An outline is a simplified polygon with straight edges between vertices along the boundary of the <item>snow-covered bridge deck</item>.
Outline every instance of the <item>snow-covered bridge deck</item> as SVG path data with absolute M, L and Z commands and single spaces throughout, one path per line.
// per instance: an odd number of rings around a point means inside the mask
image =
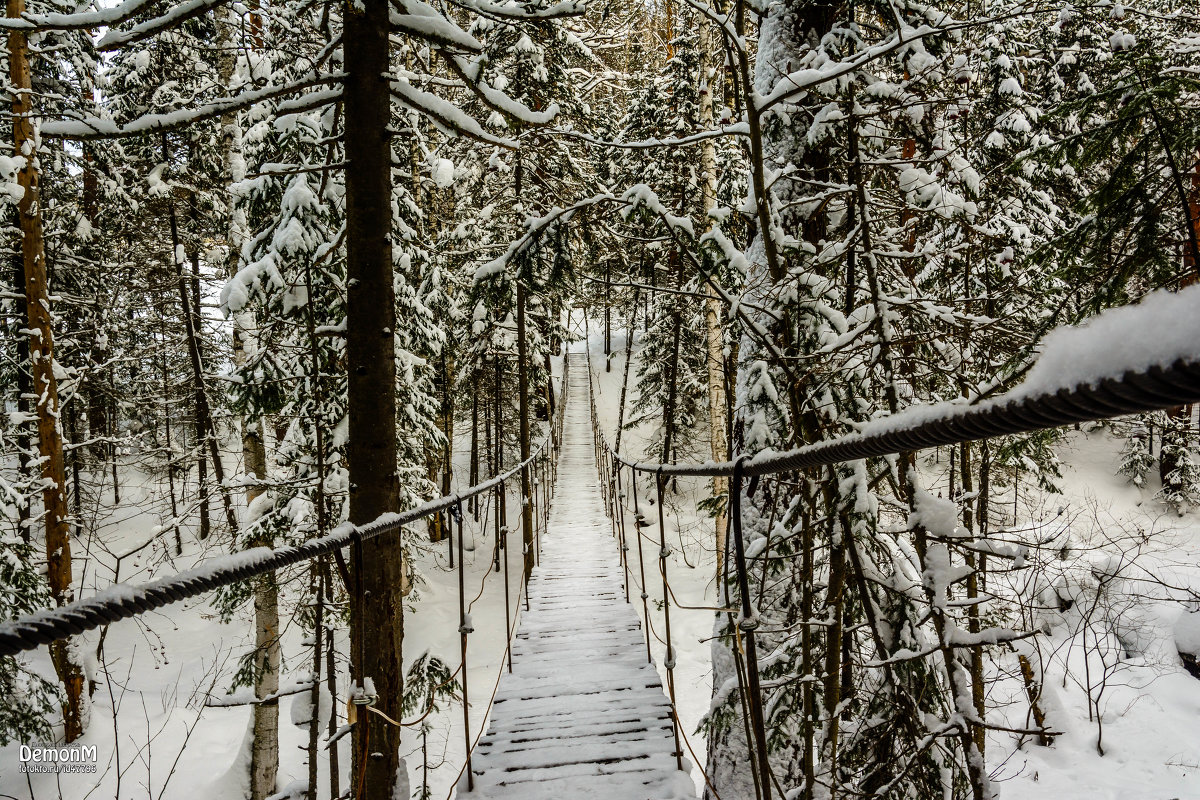
M 542 545 L 541 561 L 529 583 L 530 610 L 523 614 L 513 646 L 513 672 L 502 677 L 486 734 L 477 746 L 473 760 L 475 791 L 467 793 L 465 776 L 459 786 L 459 798 L 563 800 L 593 796 L 609 800 L 666 800 L 695 797 L 692 778 L 677 769 L 669 704 L 655 667 L 648 662 L 640 621 L 623 596 L 618 547 L 606 517 L 597 484 L 588 411 L 587 375 L 572 375 L 554 503 Z

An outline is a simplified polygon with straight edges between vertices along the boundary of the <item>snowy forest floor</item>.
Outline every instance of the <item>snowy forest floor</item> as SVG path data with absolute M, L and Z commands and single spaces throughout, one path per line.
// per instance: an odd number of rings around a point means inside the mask
M 1010 733 L 992 732 L 987 757 L 1004 797 L 1100 800 L 1200 798 L 1200 682 L 1183 671 L 1174 644 L 1174 628 L 1183 611 L 1181 587 L 1200 585 L 1200 516 L 1195 510 L 1179 518 L 1155 498 L 1156 480 L 1139 490 L 1116 473 L 1121 441 L 1101 426 L 1068 434 L 1056 447 L 1062 463 L 1061 495 L 1025 483 L 1006 509 L 1008 529 L 1054 542 L 1064 559 L 1044 558 L 993 587 L 998 594 L 1022 598 L 1053 586 L 1076 604 L 1062 613 L 1043 613 L 1026 621 L 1050 631 L 1038 640 L 1048 662 L 1044 702 L 1051 728 L 1062 733 L 1048 749 Z M 0 795 L 37 800 L 59 797 L 233 798 L 243 796 L 250 707 L 204 708 L 205 701 L 223 699 L 252 637 L 248 604 L 230 624 L 222 624 L 206 598 L 113 626 L 106 637 L 104 669 L 89 659 L 90 677 L 97 685 L 84 744 L 96 744 L 99 756 L 99 775 L 18 775 L 16 743 L 0 749 Z M 79 548 L 75 578 L 83 596 L 115 579 L 140 582 L 172 573 L 222 551 L 220 536 L 199 543 L 190 527 L 183 530 L 184 555 L 170 556 L 169 535 L 161 535 L 159 480 L 124 469 L 122 504 L 98 508 L 94 538 Z M 491 570 L 493 547 L 490 506 L 483 506 L 477 521 L 467 513 L 467 582 L 475 631 L 470 640 L 470 680 L 476 697 L 487 697 L 501 673 L 505 642 L 503 583 Z M 706 481 L 680 481 L 667 496 L 667 536 L 674 548 L 667 567 L 676 604 L 716 606 L 715 561 L 711 520 L 695 506 L 709 491 Z M 442 544 L 421 552 L 414 567 L 422 577 L 406 620 L 405 656 L 410 662 L 426 651 L 458 664 L 458 584 Z M 695 731 L 710 702 L 712 612 L 671 609 L 677 660 L 675 675 L 681 722 L 699 764 L 705 761 L 704 738 Z M 434 799 L 449 796 L 464 757 L 461 706 L 444 704 L 424 731 L 407 729 L 402 747 L 414 791 L 426 786 Z M 1028 707 L 1013 652 L 997 652 L 991 660 L 991 719 L 1007 727 L 1024 728 Z M 281 790 L 306 778 L 306 730 L 291 723 L 309 714 L 303 694 L 281 700 Z M 590 341 L 601 423 L 612 439 L 623 370 L 624 337 L 616 334 L 608 372 L 598 339 Z M 306 679 L 309 667 L 301 630 L 289 624 L 284 630 L 282 687 Z M 642 456 L 654 430 L 652 421 L 625 431 L 622 452 Z M 648 565 L 651 627 L 662 631 L 661 586 L 653 560 Z M 455 436 L 458 485 L 465 485 L 469 424 Z M 931 491 L 946 490 L 944 466 L 932 461 L 921 467 Z M 471 715 L 472 737 L 483 727 L 485 704 L 474 701 Z M 44 676 L 54 676 L 43 650 L 29 660 Z M 573 346 L 572 369 L 584 369 L 582 341 Z M 286 591 L 280 608 L 286 615 L 300 594 Z M 509 548 L 513 574 L 519 574 L 520 549 Z M 697 431 L 695 457 L 704 458 L 707 442 Z M 665 646 L 653 640 L 655 661 L 662 669 Z M 509 493 L 509 520 L 518 519 L 514 490 Z M 95 652 L 97 635 L 81 636 L 88 652 Z M 323 798 L 329 790 L 323 760 L 320 784 Z M 347 770 L 348 742 L 342 739 L 341 765 Z M 653 499 L 650 483 L 640 485 L 641 498 Z M 1104 756 L 1096 747 L 1102 724 Z M 692 769 L 697 790 L 703 777 Z

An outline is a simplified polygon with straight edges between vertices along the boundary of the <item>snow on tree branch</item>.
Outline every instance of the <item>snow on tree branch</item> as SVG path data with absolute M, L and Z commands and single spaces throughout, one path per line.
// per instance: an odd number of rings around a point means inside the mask
M 552 104 L 544 112 L 537 112 L 514 100 L 505 93 L 489 86 L 482 77 L 483 62 L 477 59 L 470 63 L 465 63 L 463 59 L 449 54 L 444 54 L 448 65 L 463 81 L 466 86 L 477 95 L 486 106 L 526 125 L 539 126 L 549 124 L 557 115 L 559 110 L 557 104 Z
M 431 93 L 415 88 L 405 80 L 391 81 L 390 90 L 393 98 L 402 104 L 425 116 L 440 129 L 448 135 L 454 136 L 461 135 L 486 143 L 510 149 L 516 149 L 518 145 L 515 141 L 489 134 L 479 122 L 452 103 Z
M 154 4 L 154 0 L 128 0 L 120 5 L 95 11 L 70 14 L 55 13 L 47 14 L 25 14 L 18 18 L 0 18 L 0 28 L 9 30 L 42 31 L 84 30 L 106 26 L 115 26 L 132 19 Z M 228 0 L 187 0 L 176 5 L 165 15 L 149 22 L 165 21 L 158 29 L 170 26 L 228 2 Z
M 405 0 L 404 5 L 407 13 L 391 12 L 389 20 L 393 30 L 424 40 L 436 46 L 458 50 L 477 52 L 483 49 L 482 44 L 472 36 L 441 15 L 429 5 L 419 0 Z
M 153 36 L 161 32 L 177 27 L 180 23 L 198 16 L 222 4 L 228 0 L 189 0 L 172 7 L 168 13 L 141 23 L 128 30 L 122 31 L 111 30 L 103 36 L 97 44 L 97 48 L 102 51 L 111 51 Z M 105 23 L 111 25 L 116 23 Z
M 42 125 L 41 132 L 46 138 L 88 140 L 120 138 L 173 129 L 221 116 L 232 111 L 248 108 L 258 103 L 298 92 L 315 86 L 341 82 L 345 73 L 317 73 L 289 84 L 242 92 L 234 96 L 213 101 L 194 108 L 179 109 L 169 112 L 148 114 L 124 124 L 118 124 L 114 120 L 98 117 L 87 117 L 73 120 L 51 121 Z M 296 100 L 301 104 L 292 103 L 286 110 L 287 114 L 335 101 L 342 91 L 338 88 L 315 93 Z

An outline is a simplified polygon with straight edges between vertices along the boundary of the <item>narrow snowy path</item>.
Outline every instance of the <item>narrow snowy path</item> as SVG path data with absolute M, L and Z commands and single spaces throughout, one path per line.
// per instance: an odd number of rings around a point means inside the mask
M 479 743 L 473 759 L 475 790 L 470 794 L 461 780 L 458 797 L 494 800 L 564 800 L 594 796 L 609 800 L 672 800 L 695 797 L 690 773 L 677 769 L 668 702 L 655 667 L 648 661 L 639 619 L 622 592 L 618 547 L 604 512 L 594 467 L 586 373 L 571 377 L 555 497 L 540 561 L 529 584 L 530 610 L 523 614 L 513 647 L 513 673 L 502 676 L 486 736 Z

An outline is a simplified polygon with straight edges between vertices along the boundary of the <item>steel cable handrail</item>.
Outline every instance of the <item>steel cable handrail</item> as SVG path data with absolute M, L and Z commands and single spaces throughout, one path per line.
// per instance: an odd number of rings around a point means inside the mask
M 217 563 L 203 563 L 189 570 L 141 585 L 115 584 L 90 597 L 0 623 L 0 656 L 8 656 L 145 613 L 206 592 L 323 555 L 353 544 L 391 532 L 505 483 L 542 455 L 552 438 L 548 435 L 528 458 L 505 473 L 463 490 L 438 498 L 406 511 L 387 515 L 361 526 L 345 523 L 323 537 L 299 544 L 275 549 L 260 547 L 213 559 Z
M 747 477 L 823 466 L 999 436 L 1017 434 L 1200 402 L 1200 360 L 1178 359 L 1168 367 L 1153 366 L 1143 371 L 1127 371 L 1117 378 L 1109 377 L 1092 384 L 1082 384 L 1052 392 L 994 401 L 950 410 L 945 416 L 902 427 L 904 412 L 895 417 L 896 424 L 875 432 L 853 434 L 780 453 L 743 456 L 733 461 L 681 464 L 632 461 L 613 451 L 605 440 L 604 446 L 615 461 L 636 471 L 673 476 L 731 476 L 737 471 Z M 888 417 L 874 424 L 888 426 Z
M 638 462 L 624 458 L 610 446 L 598 421 L 589 342 L 587 346 L 590 402 L 598 472 L 613 514 L 625 518 L 623 496 L 618 489 L 622 466 L 630 470 L 640 564 L 643 517 L 638 510 L 636 472 L 654 473 L 659 493 L 660 563 L 664 587 L 664 603 L 667 608 L 674 599 L 666 573 L 666 546 L 662 534 L 662 489 L 664 477 L 687 476 L 702 477 L 731 476 L 729 497 L 731 525 L 740 608 L 729 616 L 744 656 L 748 686 L 742 687 L 744 714 L 748 715 L 747 746 L 756 775 L 756 795 L 769 800 L 774 780 L 768 755 L 766 726 L 754 631 L 761 623 L 751 605 L 740 509 L 743 479 L 884 456 L 997 436 L 1025 433 L 1072 424 L 1185 405 L 1200 400 L 1200 357 L 1179 358 L 1165 368 L 1157 365 L 1051 391 L 1027 390 L 971 406 L 918 408 L 871 423 L 861 432 L 779 453 L 743 454 L 730 461 L 689 464 Z M 668 683 L 672 683 L 673 654 L 667 627 Z M 625 563 L 626 586 L 633 577 Z M 644 604 L 647 589 L 639 584 Z M 647 612 L 647 630 L 654 632 Z M 622 524 L 622 551 L 626 549 Z

